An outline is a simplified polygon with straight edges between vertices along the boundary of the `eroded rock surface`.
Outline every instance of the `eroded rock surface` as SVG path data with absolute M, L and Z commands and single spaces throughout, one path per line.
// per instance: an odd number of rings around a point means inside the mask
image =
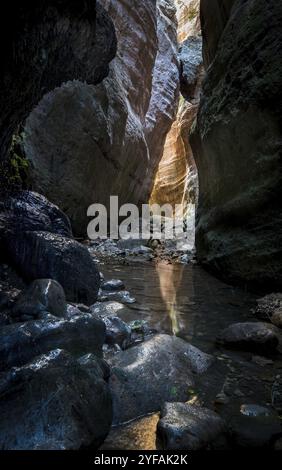
M 281 148 L 281 72 L 281 40 L 282 2 L 257 0 L 248 1 L 240 0 L 213 1 L 207 0 L 202 2 L 202 16 L 205 63 L 209 66 L 204 84 L 200 108 L 192 145 L 199 173 L 200 194 L 198 211 L 196 240 L 199 260 L 220 275 L 236 282 L 259 285 L 264 289 L 282 287 L 282 265 L 281 170 L 280 156 Z
M 31 114 L 27 121 L 26 130 L 26 154 L 31 163 L 31 172 L 34 188 L 47 196 L 64 210 L 70 218 L 75 234 L 85 235 L 88 222 L 87 210 L 90 205 L 97 201 L 109 207 L 109 195 L 119 195 L 120 204 L 127 202 L 134 203 L 147 202 L 151 189 L 154 172 L 160 158 L 166 134 L 175 115 L 179 86 L 175 9 L 172 0 L 146 0 L 141 2 L 136 0 L 108 0 L 102 3 L 114 22 L 118 41 L 118 50 L 116 58 L 111 62 L 109 76 L 100 84 L 94 87 L 77 81 L 68 83 L 45 96 L 39 105 Z
M 30 2 L 19 9 L 14 1 L 10 2 L 1 17 L 1 43 L 2 71 L 0 81 L 0 100 L 1 104 L 0 127 L 0 148 L 2 161 L 7 155 L 13 133 L 18 125 L 22 123 L 32 109 L 45 93 L 67 80 L 77 79 L 86 80 L 90 83 L 98 83 L 108 74 L 108 64 L 115 54 L 116 50 L 116 39 L 113 24 L 103 8 L 98 2 L 85 0 L 81 2 L 60 0 L 51 0 L 43 2 Z M 5 192 L 10 182 L 6 180 L 5 168 L 1 167 L 1 190 Z

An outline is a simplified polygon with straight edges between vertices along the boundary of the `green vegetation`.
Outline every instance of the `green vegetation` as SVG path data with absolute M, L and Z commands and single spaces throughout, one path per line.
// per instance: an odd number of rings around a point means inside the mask
M 191 8 L 188 12 L 188 17 L 189 21 L 191 21 L 195 18 L 196 18 L 198 14 L 198 10 L 195 8 Z
M 2 161 L 0 165 L 0 171 L 1 191 L 5 192 L 25 188 L 28 176 L 29 164 L 24 153 L 23 146 L 24 132 L 20 133 L 14 134 L 12 140 L 9 152 L 7 158 Z

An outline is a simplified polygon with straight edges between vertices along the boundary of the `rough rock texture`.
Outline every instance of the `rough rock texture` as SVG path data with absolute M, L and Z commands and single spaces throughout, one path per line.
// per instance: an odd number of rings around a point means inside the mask
M 204 35 L 204 51 L 205 63 L 209 66 L 203 88 L 203 93 L 192 145 L 199 173 L 200 194 L 197 221 L 197 243 L 198 256 L 201 261 L 220 275 L 233 281 L 279 289 L 282 284 L 282 232 L 281 197 L 282 180 L 281 171 L 281 90 L 282 76 L 281 72 L 282 54 L 281 40 L 282 4 L 274 0 L 266 2 L 262 0 L 227 0 L 223 2 L 206 0 L 202 4 L 202 20 Z
M 18 191 L 7 197 L 0 204 L 0 238 L 15 233 L 20 234 L 25 231 L 47 231 L 66 236 L 71 237 L 72 235 L 70 223 L 68 218 L 58 207 L 51 203 L 43 196 L 34 192 L 28 191 Z
M 197 171 L 189 140 L 189 133 L 197 112 L 199 103 L 201 84 L 203 76 L 202 53 L 202 42 L 200 34 L 200 19 L 199 1 L 183 0 L 176 3 L 179 22 L 178 27 L 179 43 L 180 79 L 180 87 L 182 95 L 179 101 L 176 118 L 166 138 L 163 154 L 158 167 L 150 200 L 151 204 L 158 203 L 182 204 L 185 210 L 188 203 L 196 204 L 198 196 Z M 182 30 L 185 23 L 186 31 Z
M 5 246 L 9 259 L 25 280 L 30 281 L 41 278 L 44 279 L 48 278 L 53 279 L 60 283 L 64 289 L 67 300 L 90 305 L 96 301 L 100 285 L 100 276 L 97 267 L 86 248 L 73 239 L 52 233 L 36 231 L 32 232 L 28 231 L 19 234 L 17 233 L 7 236 L 5 240 Z
M 153 175 L 161 155 L 166 134 L 174 117 L 179 87 L 175 11 L 172 0 L 105 0 L 103 4 L 114 22 L 118 41 L 118 51 L 116 57 L 110 66 L 110 75 L 99 85 L 94 87 L 78 82 L 70 82 L 46 95 L 27 120 L 25 151 L 31 163 L 31 174 L 34 188 L 46 195 L 63 209 L 70 217 L 75 234 L 84 235 L 88 221 L 87 209 L 91 203 L 98 202 L 109 207 L 109 195 L 119 195 L 121 203 L 127 202 L 134 203 L 147 202 L 151 189 Z
M 241 348 L 248 350 L 255 350 L 267 353 L 275 351 L 279 343 L 279 330 L 274 326 L 266 323 L 256 322 L 248 322 L 244 323 L 239 323 L 233 324 L 228 327 L 219 335 L 218 340 L 220 343 L 230 347 Z
M 157 335 L 141 344 L 119 353 L 109 360 L 112 367 L 112 374 L 109 382 L 113 397 L 114 417 L 114 423 L 118 424 L 148 413 L 159 411 L 164 402 L 181 401 L 187 400 L 189 393 L 189 387 L 193 387 L 194 381 L 193 374 L 202 373 L 206 371 L 212 362 L 212 357 L 192 346 L 179 338 L 162 335 Z
M 68 354 L 61 350 L 54 350 L 45 355 L 40 356 L 22 367 L 13 369 L 0 377 L 0 411 L 1 415 L 0 432 L 1 450 L 73 450 L 88 446 L 96 448 L 102 443 L 109 431 L 112 417 L 111 397 L 98 364 L 94 373 L 94 367 L 91 373 Z
M 158 433 L 161 439 L 164 449 L 171 450 L 198 450 L 212 448 L 214 442 L 225 430 L 225 423 L 219 415 L 213 411 L 199 406 L 195 406 L 185 403 L 166 403 L 162 411 L 160 420 L 158 424 Z
M 57 348 L 64 349 L 73 354 L 80 355 L 91 352 L 98 356 L 102 357 L 102 346 L 105 340 L 105 328 L 104 323 L 93 315 L 85 314 L 81 313 L 69 319 L 59 319 L 51 315 L 42 320 L 37 320 L 20 323 L 15 323 L 1 328 L 0 363 L 1 369 L 6 369 L 10 367 L 22 365 L 36 356 L 50 351 Z
M 58 282 L 51 279 L 41 279 L 32 282 L 18 297 L 13 308 L 13 314 L 21 316 L 23 315 L 36 316 L 42 312 L 47 312 L 58 317 L 64 317 L 66 313 L 67 309 L 65 294 L 63 288 Z
M 181 43 L 185 41 L 189 37 L 194 35 L 196 30 L 198 33 L 201 29 L 199 10 L 200 12 L 200 0 L 175 0 L 175 4 L 177 9 L 178 31 L 178 42 Z
M 27 116 L 31 110 L 45 93 L 67 80 L 76 79 L 86 80 L 90 83 L 98 83 L 108 74 L 108 64 L 115 54 L 116 50 L 116 40 L 113 24 L 104 10 L 95 0 L 84 0 L 80 2 L 64 0 L 47 0 L 40 2 L 33 0 L 19 8 L 15 1 L 10 1 L 1 17 L 1 38 L 0 42 L 1 56 L 0 99 L 1 106 L 0 119 L 0 154 L 1 160 L 6 157 L 12 136 L 17 127 Z M 6 189 L 3 185 L 3 171 L 1 171 L 1 190 Z

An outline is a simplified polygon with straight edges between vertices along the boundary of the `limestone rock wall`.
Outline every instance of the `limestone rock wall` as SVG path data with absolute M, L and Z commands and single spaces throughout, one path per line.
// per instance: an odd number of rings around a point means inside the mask
M 13 134 L 42 96 L 48 91 L 59 85 L 65 80 L 76 79 L 86 80 L 90 83 L 98 83 L 108 74 L 108 64 L 115 54 L 116 50 L 116 39 L 113 24 L 103 8 L 93 0 L 84 0 L 80 2 L 63 0 L 47 0 L 40 2 L 32 0 L 19 7 L 17 3 L 12 0 L 5 7 L 0 20 L 0 43 L 1 59 L 0 94 L 0 192 L 5 194 L 9 187 L 6 172 L 6 161 Z
M 202 18 L 204 33 L 204 55 L 209 66 L 203 88 L 203 93 L 192 145 L 199 173 L 200 194 L 197 221 L 197 249 L 200 260 L 226 279 L 271 289 L 282 287 L 282 224 L 281 201 L 282 176 L 281 171 L 281 120 L 282 98 L 281 92 L 282 78 L 281 68 L 282 60 L 282 3 L 274 0 L 258 0 L 221 2 L 202 0 Z M 216 4 L 222 8 L 215 9 Z
M 203 76 L 202 53 L 202 42 L 200 34 L 200 0 L 176 0 L 178 24 L 178 30 L 181 94 L 176 117 L 166 138 L 163 154 L 158 167 L 150 200 L 151 204 L 158 203 L 183 204 L 184 210 L 188 203 L 195 204 L 198 192 L 197 171 L 189 141 L 189 133 L 197 113 L 200 96 L 201 83 Z
M 179 78 L 177 49 L 175 9 L 171 0 L 147 0 L 140 2 L 136 0 L 106 0 L 101 2 L 114 23 L 118 42 L 117 57 L 111 62 L 109 75 L 99 86 L 92 86 L 79 82 L 69 82 L 45 96 L 28 118 L 25 130 L 26 134 L 25 149 L 31 164 L 31 173 L 33 189 L 42 193 L 64 210 L 70 218 L 76 235 L 85 236 L 88 219 L 86 215 L 88 206 L 93 203 L 98 202 L 108 206 L 110 195 L 118 195 L 121 203 L 139 203 L 148 201 L 152 185 L 152 175 L 160 159 L 165 138 L 175 114 L 179 90 Z

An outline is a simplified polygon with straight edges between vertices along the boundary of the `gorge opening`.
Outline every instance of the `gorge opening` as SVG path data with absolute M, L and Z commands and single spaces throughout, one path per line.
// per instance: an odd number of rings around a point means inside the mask
M 0 76 L 0 146 L 1 154 L 0 245 L 0 370 L 2 377 L 0 444 L 2 449 L 49 450 L 65 449 L 118 450 L 194 450 L 281 449 L 282 369 L 281 343 L 282 276 L 281 181 L 281 43 L 282 5 L 273 0 L 81 0 L 45 0 L 14 11 L 14 1 L 3 21 L 10 27 Z M 180 204 L 187 217 L 183 233 L 179 239 L 157 239 L 151 231 L 149 239 L 111 238 L 92 240 L 87 237 L 88 207 L 97 202 L 109 210 L 110 196 L 118 196 L 120 205 L 130 203 L 140 209 L 143 204 Z M 160 217 L 161 232 L 166 218 Z

